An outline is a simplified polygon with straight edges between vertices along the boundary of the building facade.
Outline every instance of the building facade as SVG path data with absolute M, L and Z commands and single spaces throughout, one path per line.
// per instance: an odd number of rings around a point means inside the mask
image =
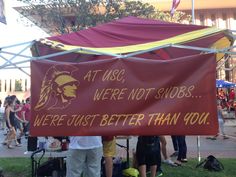
M 15 69 L 10 69 L 6 70 L 1 70 L 0 73 L 0 99 L 2 102 L 3 104 L 4 99 L 9 95 L 16 95 L 17 97 L 20 101 L 24 100 L 28 97 L 30 96 L 30 77 L 20 71 L 19 71 Z

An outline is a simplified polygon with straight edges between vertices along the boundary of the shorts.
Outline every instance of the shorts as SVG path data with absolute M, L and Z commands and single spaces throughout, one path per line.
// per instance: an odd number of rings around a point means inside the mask
M 18 129 L 22 129 L 23 127 L 23 126 L 21 122 L 22 121 L 20 121 L 17 119 L 15 119 L 15 129 L 17 130 Z
M 158 153 L 160 153 L 160 149 L 159 140 L 158 138 L 158 142 L 156 142 L 154 146 L 155 146 L 154 151 L 150 151 L 139 139 L 138 141 L 136 151 L 136 158 L 138 165 L 138 166 L 145 165 L 151 166 L 159 164 L 158 163 Z
M 106 157 L 115 157 L 116 155 L 116 140 L 114 137 L 113 140 L 109 141 L 103 141 L 103 156 Z

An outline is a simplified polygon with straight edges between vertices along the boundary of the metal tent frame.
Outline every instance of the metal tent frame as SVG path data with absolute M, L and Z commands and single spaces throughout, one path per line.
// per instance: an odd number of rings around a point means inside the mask
M 142 59 L 146 59 L 144 58 L 140 58 L 134 56 L 141 54 L 142 54 L 156 50 L 169 47 L 179 48 L 184 49 L 195 50 L 200 51 L 204 53 L 223 53 L 229 55 L 227 56 L 235 57 L 236 55 L 236 51 L 230 51 L 236 48 L 236 45 L 221 49 L 207 48 L 175 44 L 169 44 L 161 46 L 151 48 L 151 49 L 135 52 L 128 54 L 117 54 L 101 52 L 91 50 L 81 47 L 66 51 L 63 51 L 38 57 L 34 56 L 21 54 L 25 51 L 33 46 L 36 41 L 37 40 L 34 40 L 26 42 L 11 45 L 7 46 L 0 47 L 0 58 L 4 60 L 6 62 L 1 65 L 0 64 L 0 69 L 8 69 L 13 68 L 18 69 L 29 76 L 31 75 L 24 70 L 25 66 L 17 66 L 25 63 L 29 63 L 32 60 L 39 60 L 43 59 L 46 60 L 50 58 L 75 52 L 79 53 L 81 52 L 85 52 L 89 53 L 93 55 L 104 55 L 109 56 L 113 58 L 118 58 L 122 59 L 127 58 Z M 15 47 L 20 47 L 18 46 L 22 46 L 22 49 L 18 52 L 17 53 L 13 52 L 10 52 L 6 49 L 11 49 Z M 220 69 L 229 58 L 230 57 L 225 57 L 223 63 L 217 67 L 217 70 Z M 25 59 L 21 61 L 17 61 L 13 62 L 13 60 L 17 58 L 18 57 L 24 58 Z M 233 68 L 223 68 L 226 70 L 231 70 L 235 69 L 235 65 Z M 236 36 L 233 36 L 234 40 L 236 39 Z M 5 56 L 6 55 L 10 56 L 9 57 L 9 58 Z
M 48 60 L 49 58 L 76 52 L 78 53 L 87 52 L 94 55 L 104 55 L 109 56 L 113 58 L 118 58 L 122 59 L 126 58 L 141 59 L 146 59 L 144 58 L 134 57 L 137 55 L 142 54 L 156 50 L 164 48 L 171 47 L 185 49 L 201 51 L 203 53 L 222 53 L 228 56 L 224 57 L 224 61 L 217 67 L 217 70 L 221 69 L 228 60 L 231 57 L 236 58 L 236 51 L 232 51 L 235 47 L 236 49 L 236 44 L 226 48 L 220 49 L 206 48 L 191 46 L 175 44 L 169 44 L 161 46 L 151 48 L 151 49 L 135 52 L 128 54 L 115 54 L 111 53 L 99 52 L 91 50 L 81 47 L 66 51 L 63 51 L 38 57 L 27 55 L 22 54 L 23 52 L 32 47 L 37 40 L 33 40 L 31 41 L 25 42 L 7 46 L 0 47 L 0 58 L 1 58 L 6 62 L 1 65 L 0 64 L 0 69 L 11 69 L 13 68 L 18 69 L 29 76 L 30 76 L 30 73 L 28 73 L 24 70 L 25 66 L 18 66 L 25 63 L 29 63 L 32 60 Z M 200 148 L 200 135 L 199 137 L 198 135 L 197 140 L 198 162 L 200 163 L 201 159 Z M 18 46 L 22 46 L 22 49 L 17 53 L 7 51 L 7 49 L 11 49 L 15 47 L 20 47 Z M 231 36 L 235 42 L 236 39 L 236 35 L 233 35 L 236 31 L 230 30 L 232 34 Z M 225 70 L 230 71 L 236 69 L 236 65 L 231 68 L 222 68 Z M 21 61 L 17 61 L 13 62 L 13 60 L 17 58 L 18 57 L 24 58 L 25 59 Z M 9 55 L 9 58 L 5 57 L 5 55 Z

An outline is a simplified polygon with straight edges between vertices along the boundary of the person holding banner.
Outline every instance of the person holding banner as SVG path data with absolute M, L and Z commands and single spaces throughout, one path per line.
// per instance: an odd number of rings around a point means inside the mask
M 102 149 L 102 141 L 100 136 L 74 136 L 70 138 L 69 148 L 68 152 L 66 164 L 67 172 L 66 177 L 80 177 L 82 173 L 84 177 L 100 177 L 101 175 L 101 169 Z

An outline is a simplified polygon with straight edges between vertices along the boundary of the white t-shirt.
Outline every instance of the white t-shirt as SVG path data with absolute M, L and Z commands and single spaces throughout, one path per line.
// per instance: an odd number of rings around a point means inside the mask
M 74 136 L 70 137 L 70 140 L 69 149 L 92 149 L 102 147 L 102 141 L 101 136 Z

